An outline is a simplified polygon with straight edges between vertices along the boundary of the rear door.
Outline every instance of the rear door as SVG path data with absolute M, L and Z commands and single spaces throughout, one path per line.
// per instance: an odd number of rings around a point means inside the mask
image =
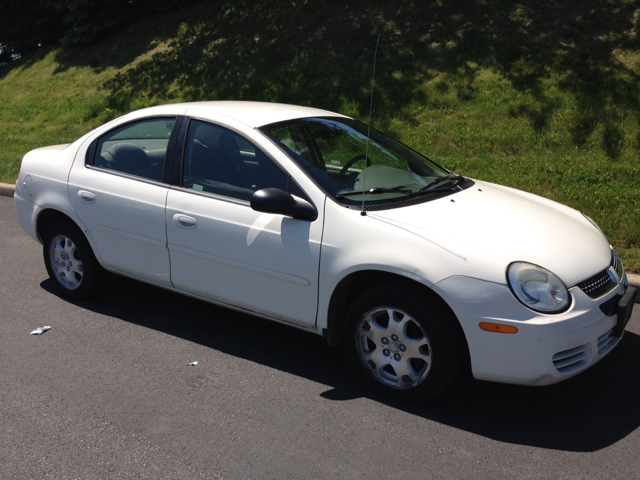
M 163 181 L 166 152 L 173 127 L 176 121 L 175 117 L 141 119 L 116 128 L 103 135 L 88 146 L 88 154 L 81 151 L 79 155 L 85 154 L 87 161 L 77 158 L 70 173 L 69 186 L 70 199 L 73 207 L 92 237 L 96 247 L 96 253 L 105 267 L 163 285 L 171 285 L 169 257 L 166 243 L 165 208 L 169 185 Z

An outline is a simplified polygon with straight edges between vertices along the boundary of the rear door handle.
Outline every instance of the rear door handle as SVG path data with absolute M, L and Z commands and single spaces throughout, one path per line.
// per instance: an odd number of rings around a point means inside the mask
M 179 213 L 173 214 L 173 220 L 174 224 L 180 228 L 187 229 L 191 229 L 197 227 L 197 221 L 195 218 Z
M 83 190 L 79 190 L 78 193 L 78 197 L 85 203 L 94 203 L 96 199 L 96 195 L 94 193 Z

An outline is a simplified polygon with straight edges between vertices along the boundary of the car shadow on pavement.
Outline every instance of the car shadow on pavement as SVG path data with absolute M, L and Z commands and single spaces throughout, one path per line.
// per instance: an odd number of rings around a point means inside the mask
M 467 378 L 460 381 L 433 402 L 417 406 L 400 404 L 377 396 L 357 382 L 349 370 L 342 347 L 329 347 L 323 338 L 300 330 L 227 309 L 128 279 L 119 277 L 102 295 L 89 301 L 72 302 L 81 308 L 175 336 L 227 354 L 295 375 L 330 387 L 320 395 L 327 400 L 344 401 L 365 397 L 411 414 L 502 442 L 566 451 L 589 452 L 603 449 L 621 440 L 640 426 L 640 354 L 640 336 L 628 331 L 616 349 L 602 361 L 586 372 L 563 383 L 546 387 L 528 387 L 482 382 Z M 46 280 L 40 284 L 44 290 L 56 295 L 52 281 Z

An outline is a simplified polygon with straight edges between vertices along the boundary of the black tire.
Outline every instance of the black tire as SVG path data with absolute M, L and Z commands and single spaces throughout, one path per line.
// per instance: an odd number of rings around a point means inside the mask
M 51 226 L 45 235 L 43 245 L 43 252 L 44 262 L 48 273 L 53 282 L 58 293 L 62 296 L 72 299 L 85 299 L 94 294 L 102 283 L 105 272 L 97 260 L 86 238 L 77 227 L 69 222 L 62 222 Z
M 392 399 L 409 403 L 422 403 L 435 397 L 445 390 L 456 378 L 463 364 L 466 343 L 461 329 L 455 316 L 442 300 L 433 293 L 407 285 L 383 284 L 368 290 L 356 299 L 348 311 L 344 326 L 344 345 L 349 362 L 356 373 L 375 392 Z

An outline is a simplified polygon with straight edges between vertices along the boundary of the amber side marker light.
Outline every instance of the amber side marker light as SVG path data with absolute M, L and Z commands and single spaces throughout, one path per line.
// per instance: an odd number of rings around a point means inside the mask
M 518 332 L 518 329 L 516 327 L 509 325 L 493 323 L 485 322 L 480 322 L 479 325 L 481 329 L 486 331 L 500 333 L 506 333 L 513 334 Z

